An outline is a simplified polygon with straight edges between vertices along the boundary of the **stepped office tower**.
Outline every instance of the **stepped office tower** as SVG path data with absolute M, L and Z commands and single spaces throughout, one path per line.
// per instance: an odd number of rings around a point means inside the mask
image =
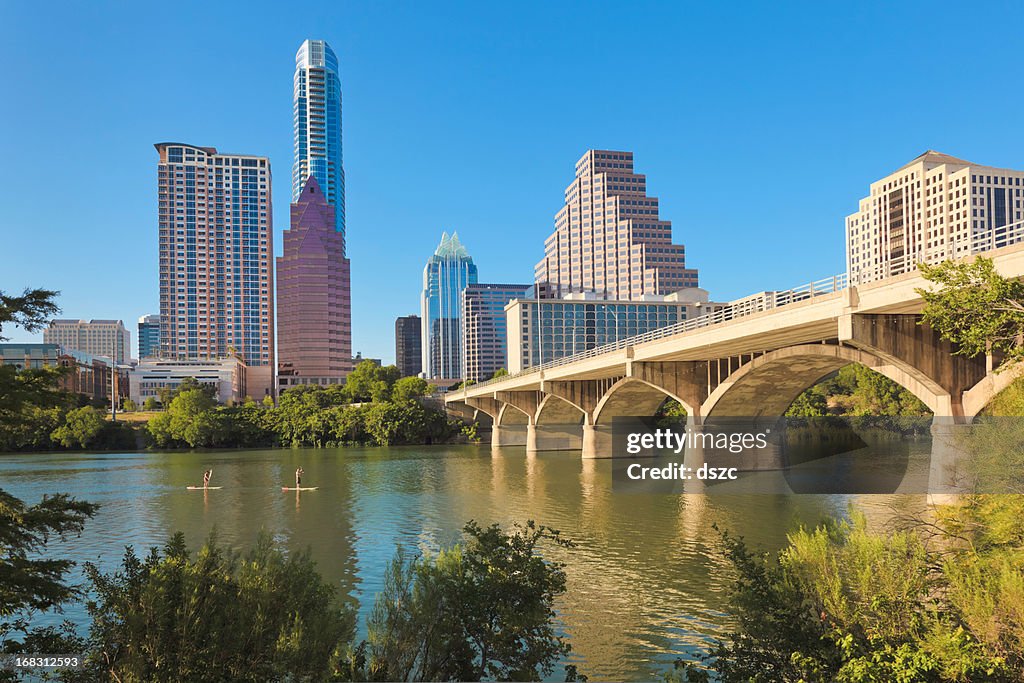
M 853 283 L 865 282 L 916 270 L 918 261 L 929 263 L 959 258 L 1024 240 L 1024 216 L 1022 206 L 1024 187 L 1024 172 L 983 166 L 934 151 L 927 151 L 893 173 L 871 184 L 869 195 L 860 201 L 859 210 L 846 218 L 847 270 Z
M 278 315 L 278 379 L 281 390 L 300 384 L 339 384 L 352 367 L 351 329 L 349 261 L 345 256 L 344 234 L 335 230 L 335 211 L 322 192 L 316 177 L 311 175 L 297 201 L 291 204 L 290 228 L 284 233 L 283 255 L 277 258 Z
M 337 57 L 328 44 L 321 40 L 305 40 L 295 55 L 296 66 L 294 76 L 294 159 L 292 173 L 292 201 L 297 202 L 304 188 L 307 177 L 315 176 L 322 191 L 335 210 L 335 230 L 345 234 L 345 180 L 342 159 L 342 99 Z
M 659 219 L 658 199 L 646 195 L 646 177 L 633 172 L 633 153 L 591 149 L 576 163 L 576 177 L 565 191 L 565 204 L 555 217 L 555 230 L 545 242 L 545 258 L 535 266 L 535 280 L 539 296 L 546 298 L 560 298 L 575 292 L 596 292 L 604 298 L 615 300 L 637 300 L 649 295 L 662 296 L 679 290 L 698 286 L 697 270 L 685 268 L 685 248 L 673 243 L 671 223 Z
M 247 365 L 247 392 L 257 400 L 274 393 L 273 258 L 270 163 L 266 157 L 218 153 L 215 148 L 176 143 L 155 144 L 159 155 L 158 170 L 161 357 L 166 360 L 219 360 L 236 352 Z
M 477 268 L 465 248 L 459 241 L 456 233 L 450 237 L 444 232 L 440 244 L 425 266 L 423 278 L 424 284 L 421 298 L 422 320 L 422 363 L 424 376 L 428 379 L 439 379 L 454 380 L 462 379 L 461 356 L 461 334 L 460 311 L 462 291 L 469 285 L 477 283 Z

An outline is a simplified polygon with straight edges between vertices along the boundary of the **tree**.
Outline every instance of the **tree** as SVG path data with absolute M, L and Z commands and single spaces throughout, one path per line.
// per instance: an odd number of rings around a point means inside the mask
M 917 289 L 924 300 L 923 321 L 956 346 L 953 352 L 970 357 L 995 352 L 1005 354 L 1004 366 L 1024 359 L 1024 283 L 1001 276 L 996 270 L 993 259 L 977 257 L 973 260 L 945 261 L 936 265 L 918 264 L 924 279 L 939 286 L 939 289 Z
M 540 680 L 551 673 L 556 662 L 570 652 L 571 646 L 555 633 L 553 602 L 565 589 L 564 565 L 543 559 L 536 551 L 542 540 L 565 547 L 573 547 L 558 532 L 530 522 L 507 533 L 496 525 L 482 527 L 471 521 L 464 528 L 465 543 L 412 561 L 400 551 L 389 567 L 382 593 L 377 598 L 368 625 L 367 676 L 373 680 Z
M 496 370 L 492 374 L 490 379 L 494 379 L 506 376 L 510 375 L 509 374 L 508 370 L 502 367 Z
M 393 387 L 392 394 L 392 400 L 397 401 L 411 400 L 425 396 L 430 393 L 430 385 L 425 379 L 417 377 L 404 377 L 396 381 Z
M 57 632 L 53 629 L 31 629 L 29 618 L 33 612 L 60 608 L 65 603 L 81 595 L 80 591 L 65 580 L 74 563 L 70 560 L 45 558 L 40 556 L 54 537 L 62 539 L 83 529 L 86 521 L 96 513 L 98 506 L 60 494 L 45 497 L 37 504 L 30 506 L 0 488 L 0 645 L 5 653 L 31 652 L 34 643 L 47 642 L 53 645 Z
M 92 621 L 87 642 L 87 663 L 96 679 L 112 679 L 126 683 L 194 681 L 327 681 L 337 669 L 354 633 L 354 612 L 337 604 L 336 589 L 321 578 L 308 552 L 286 554 L 266 535 L 261 535 L 253 549 L 243 556 L 220 547 L 214 534 L 193 559 L 179 532 L 161 550 L 153 549 L 144 559 L 127 549 L 119 572 L 105 575 L 92 563 L 85 567 L 95 597 L 86 604 Z
M 86 406 L 68 412 L 65 416 L 63 424 L 53 431 L 52 436 L 53 440 L 66 448 L 78 447 L 86 448 L 94 444 L 97 438 L 103 430 L 106 423 L 103 413 L 90 406 Z
M 7 341 L 8 338 L 2 335 L 3 325 L 9 323 L 19 326 L 29 332 L 38 331 L 54 315 L 61 310 L 53 300 L 60 292 L 43 289 L 25 289 L 20 296 L 9 295 L 0 290 L 0 341 Z
M 124 400 L 122 408 L 124 412 L 133 412 L 139 409 L 138 408 L 134 401 L 129 398 Z
M 786 411 L 786 417 L 798 417 L 802 418 L 827 416 L 828 412 L 828 406 L 827 399 L 819 384 L 805 391 L 798 396 Z
M 143 403 L 143 410 L 151 412 L 157 410 L 158 405 L 157 400 L 151 396 L 147 397 Z
M 229 426 L 225 417 L 216 411 L 216 401 L 203 388 L 192 388 L 178 393 L 165 411 L 152 418 L 147 425 L 147 429 L 157 446 L 173 446 L 183 444 L 193 447 L 221 445 L 232 445 L 226 436 Z
M 395 365 L 383 367 L 371 361 L 363 361 L 346 377 L 345 388 L 346 392 L 351 402 L 385 401 L 389 400 L 391 389 L 400 377 L 400 373 Z
M 274 400 L 269 394 L 262 399 L 262 406 L 265 408 L 274 408 Z

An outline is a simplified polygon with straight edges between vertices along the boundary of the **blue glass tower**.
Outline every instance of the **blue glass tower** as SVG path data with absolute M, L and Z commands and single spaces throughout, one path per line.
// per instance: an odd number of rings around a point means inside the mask
M 334 206 L 336 230 L 345 236 L 345 181 L 342 156 L 342 98 L 337 57 L 328 44 L 321 40 L 305 40 L 296 53 L 296 67 L 294 75 L 294 159 L 292 175 L 292 203 L 297 202 L 309 174 L 314 175 L 327 200 Z
M 460 316 L 462 291 L 469 285 L 478 283 L 477 267 L 455 232 L 450 237 L 444 232 L 441 241 L 433 256 L 429 259 L 424 270 L 421 304 L 422 312 L 422 368 L 427 379 L 462 379 L 461 323 Z

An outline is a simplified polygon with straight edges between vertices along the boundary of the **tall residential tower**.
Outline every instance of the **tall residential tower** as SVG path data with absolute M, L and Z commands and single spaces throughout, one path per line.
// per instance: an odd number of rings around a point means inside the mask
M 342 161 L 342 96 L 337 57 L 325 40 L 305 40 L 296 53 L 293 96 L 294 156 L 292 175 L 292 202 L 298 201 L 309 175 L 315 176 L 322 191 L 335 210 L 335 230 L 345 234 L 345 179 Z
M 576 163 L 576 179 L 565 189 L 565 204 L 555 217 L 555 230 L 545 242 L 545 258 L 534 267 L 539 296 L 557 298 L 576 292 L 595 292 L 604 298 L 615 300 L 638 300 L 650 295 L 662 296 L 684 289 L 698 286 L 697 271 L 685 268 L 685 247 L 672 243 L 672 225 L 659 218 L 658 198 L 646 196 L 646 176 L 634 173 L 632 152 L 590 150 Z
M 219 360 L 236 353 L 246 364 L 248 394 L 258 399 L 274 393 L 273 257 L 270 162 L 263 156 L 219 153 L 215 148 L 178 143 L 157 143 L 158 169 L 161 358 L 168 360 Z

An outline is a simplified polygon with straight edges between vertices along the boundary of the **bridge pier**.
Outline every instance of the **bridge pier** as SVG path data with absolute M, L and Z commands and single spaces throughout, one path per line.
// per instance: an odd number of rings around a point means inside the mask
M 972 426 L 949 418 L 936 417 L 931 427 L 932 443 L 928 490 L 928 499 L 931 504 L 949 504 L 955 502 L 959 496 L 970 491 L 972 482 L 967 464 L 970 456 L 963 439 L 970 433 Z
M 610 427 L 600 425 L 596 426 L 588 423 L 583 425 L 582 446 L 581 458 L 585 459 L 608 458 L 614 457 L 613 450 L 613 441 Z
M 496 425 L 492 426 L 491 441 L 492 448 L 507 446 L 522 446 L 527 445 L 528 435 L 528 427 L 533 425 L 521 424 L 513 424 L 509 425 Z
M 526 447 L 528 451 L 549 451 L 578 450 L 582 448 L 582 433 L 579 425 L 565 424 L 551 424 L 537 425 L 531 423 L 528 427 Z

